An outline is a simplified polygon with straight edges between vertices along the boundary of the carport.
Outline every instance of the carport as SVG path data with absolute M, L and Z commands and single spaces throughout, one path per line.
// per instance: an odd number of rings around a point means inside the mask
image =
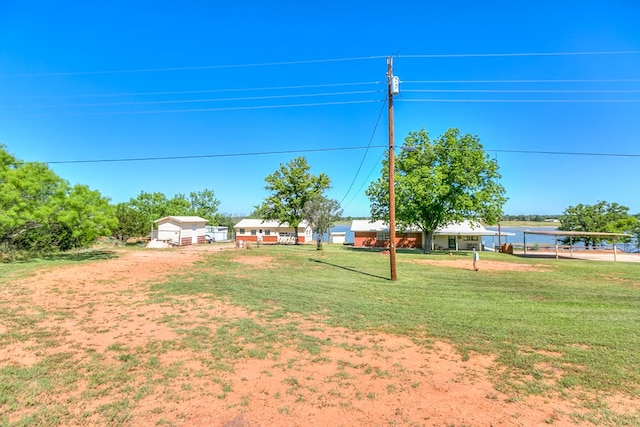
M 555 258 L 559 259 L 559 254 L 558 237 L 570 237 L 570 242 L 569 249 L 571 258 L 573 256 L 573 237 L 592 237 L 608 239 L 612 240 L 614 262 L 617 260 L 617 255 L 616 242 L 619 237 L 632 237 L 628 234 L 620 233 L 594 232 L 568 231 L 555 230 L 551 231 L 529 231 L 527 230 L 523 232 L 524 236 L 524 256 L 527 256 L 527 251 L 526 238 L 527 234 L 538 235 L 554 236 L 555 240 Z

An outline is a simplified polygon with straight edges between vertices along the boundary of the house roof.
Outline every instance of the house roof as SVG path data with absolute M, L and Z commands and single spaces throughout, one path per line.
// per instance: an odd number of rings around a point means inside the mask
M 484 235 L 489 236 L 494 235 L 498 235 L 498 231 L 487 230 L 479 223 L 468 220 L 465 220 L 460 222 L 453 222 L 439 228 L 434 231 L 434 235 Z M 360 231 L 368 231 L 375 232 L 388 230 L 388 223 L 381 220 L 376 221 L 364 220 L 352 220 L 351 231 L 355 232 Z M 508 233 L 502 232 L 501 235 L 512 235 L 515 233 Z M 420 231 L 416 229 L 407 229 L 407 231 Z
M 388 223 L 384 221 L 380 220 L 375 221 L 365 220 L 352 220 L 351 231 L 372 231 L 370 232 L 387 231 L 388 229 Z M 419 232 L 421 230 L 414 228 L 408 228 L 404 230 L 407 231 Z
M 287 222 L 281 223 L 279 221 L 273 220 L 254 219 L 250 218 L 244 218 L 234 225 L 234 229 L 237 228 L 291 228 Z M 308 225 L 307 221 L 302 220 L 298 226 L 299 227 L 306 228 Z
M 162 222 L 166 220 L 172 220 L 176 222 L 183 223 L 205 223 L 210 222 L 206 219 L 202 218 L 198 216 L 168 216 L 161 218 L 154 221 L 156 223 Z

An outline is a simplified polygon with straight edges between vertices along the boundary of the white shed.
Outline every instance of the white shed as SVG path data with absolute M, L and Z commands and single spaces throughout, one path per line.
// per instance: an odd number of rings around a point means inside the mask
M 168 216 L 154 221 L 157 225 L 158 230 L 157 237 L 158 241 L 163 241 L 170 242 L 177 245 L 182 245 L 205 244 L 206 223 L 209 221 L 197 216 Z

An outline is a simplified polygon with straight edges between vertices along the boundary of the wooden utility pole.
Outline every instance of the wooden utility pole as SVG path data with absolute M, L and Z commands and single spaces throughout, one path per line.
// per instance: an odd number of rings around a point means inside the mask
M 392 57 L 387 57 L 387 64 L 388 92 L 388 122 L 389 144 L 388 154 L 389 172 L 389 239 L 390 269 L 391 281 L 397 281 L 396 260 L 396 229 L 395 206 L 395 176 L 394 141 L 394 126 L 393 103 L 393 97 L 396 92 L 397 81 L 394 81 L 393 70 L 393 64 Z

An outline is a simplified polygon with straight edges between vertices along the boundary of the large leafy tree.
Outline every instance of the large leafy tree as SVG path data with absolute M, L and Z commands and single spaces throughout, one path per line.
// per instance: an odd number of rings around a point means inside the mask
M 395 172 L 396 218 L 398 225 L 419 228 L 425 237 L 423 244 L 424 252 L 429 252 L 432 245 L 434 230 L 448 223 L 469 219 L 473 220 L 482 219 L 487 222 L 496 223 L 502 215 L 502 207 L 506 200 L 504 187 L 499 183 L 500 176 L 497 162 L 486 154 L 477 136 L 468 134 L 462 135 L 458 129 L 449 129 L 441 136 L 432 141 L 426 131 L 410 132 L 405 139 L 405 145 L 397 156 Z M 371 184 L 366 192 L 371 202 L 371 215 L 373 219 L 389 220 L 388 159 L 383 162 L 382 176 Z
M 147 225 L 145 216 L 140 212 L 135 209 L 128 203 L 118 203 L 115 207 L 115 215 L 118 220 L 118 225 L 114 232 L 115 237 L 125 242 L 129 237 L 137 237 L 144 236 L 149 233 L 150 228 Z
M 135 198 L 130 199 L 126 208 L 122 207 L 117 211 L 120 222 L 127 221 L 127 230 L 121 230 L 123 236 L 131 232 L 137 232 L 139 236 L 149 234 L 155 220 L 167 216 L 196 215 L 215 223 L 219 221 L 221 217 L 217 210 L 220 203 L 212 190 L 206 189 L 201 191 L 191 192 L 188 196 L 179 193 L 170 199 L 164 194 L 160 192 L 149 193 L 143 191 Z
M 196 192 L 191 192 L 189 195 L 189 200 L 190 210 L 193 214 L 209 220 L 210 222 L 220 224 L 222 217 L 220 213 L 218 213 L 218 209 L 220 202 L 215 196 L 214 191 L 205 188 L 204 190 Z
M 561 223 L 559 230 L 570 231 L 598 232 L 617 233 L 632 233 L 638 225 L 638 219 L 628 213 L 629 208 L 615 203 L 609 203 L 605 201 L 600 201 L 593 205 L 588 205 L 580 204 L 566 208 L 560 219 Z M 595 246 L 603 240 L 593 236 L 579 236 L 570 238 L 573 241 L 584 242 L 586 248 L 588 249 L 590 245 Z M 562 238 L 563 243 L 569 243 L 569 238 Z
M 46 251 L 57 249 L 67 249 L 86 246 L 99 237 L 109 235 L 117 223 L 109 205 L 109 201 L 98 193 L 82 185 L 70 186 L 68 182 L 59 177 L 43 163 L 19 161 L 0 146 L 0 222 L 0 246 L 9 249 L 20 249 Z
M 333 223 L 339 219 L 343 213 L 337 200 L 327 198 L 320 194 L 315 194 L 308 200 L 303 209 L 304 217 L 315 230 L 319 248 L 322 246 L 322 235 L 330 229 Z
M 301 222 L 305 219 L 304 208 L 307 203 L 313 196 L 321 194 L 330 187 L 330 179 L 324 172 L 316 176 L 309 172 L 310 168 L 305 157 L 299 156 L 285 164 L 281 164 L 277 170 L 265 178 L 265 189 L 271 193 L 255 210 L 256 214 L 267 220 L 275 220 L 281 223 L 288 223 L 295 231 Z M 297 233 L 295 233 L 295 243 L 299 244 Z

